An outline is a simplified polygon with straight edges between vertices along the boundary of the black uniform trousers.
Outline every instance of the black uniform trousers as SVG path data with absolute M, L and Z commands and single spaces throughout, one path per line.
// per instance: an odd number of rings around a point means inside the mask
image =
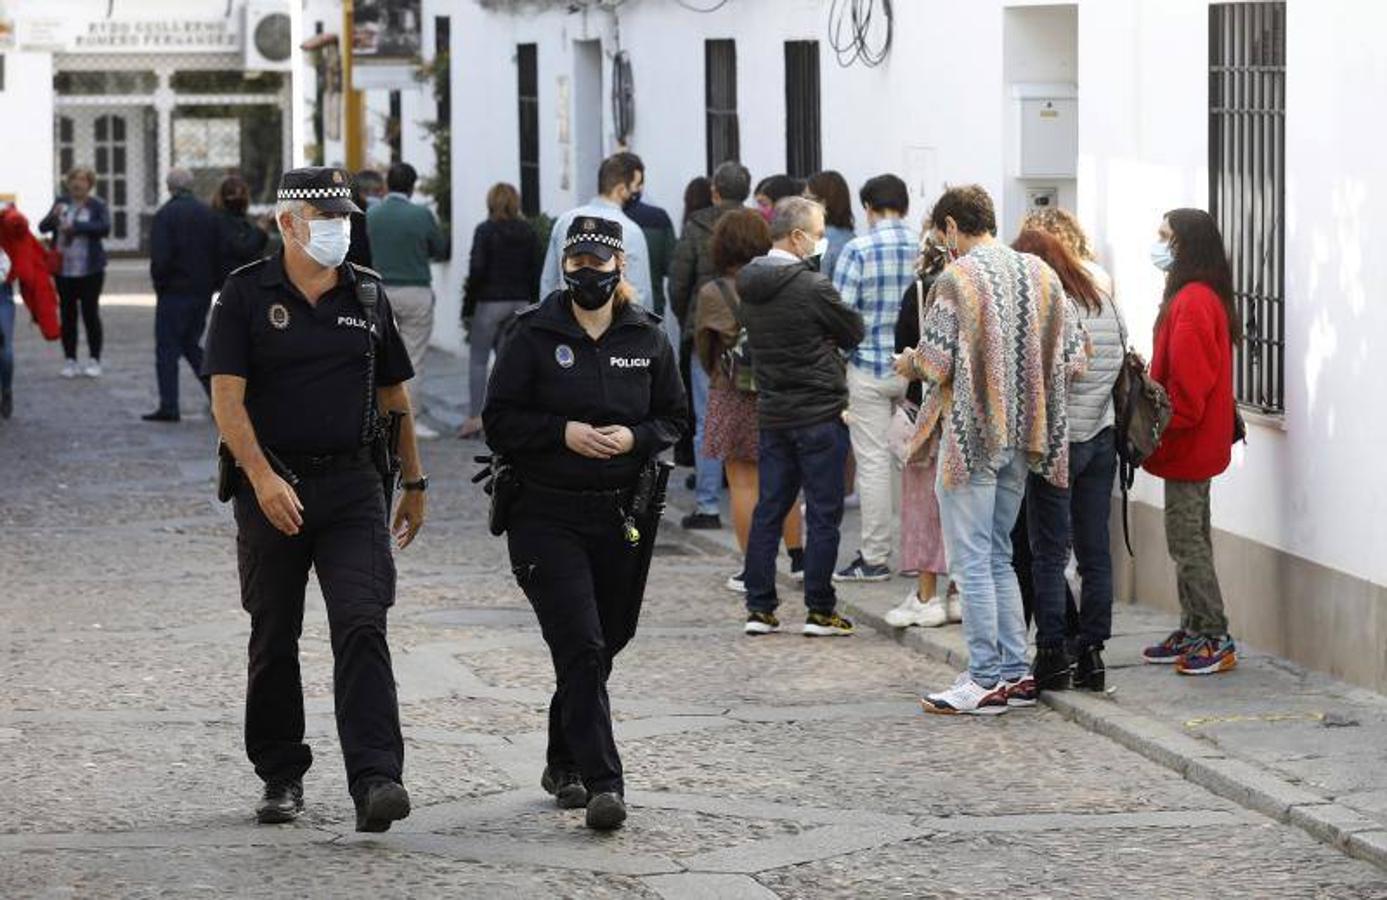
M 246 753 L 263 780 L 300 778 L 312 764 L 311 750 L 304 742 L 304 712 L 298 649 L 309 568 L 314 568 L 325 599 L 334 659 L 334 689 L 336 720 L 351 792 L 358 799 L 367 778 L 402 779 L 403 749 L 395 684 L 386 633 L 387 610 L 394 602 L 395 576 L 380 477 L 368 461 L 339 471 L 301 474 L 297 492 L 305 507 L 301 532 L 292 538 L 279 531 L 265 518 L 248 483 L 243 484 L 235 500 L 242 602 L 251 617 L 245 728 Z
M 508 530 L 509 553 L 516 578 L 535 611 L 554 664 L 557 686 L 550 705 L 547 761 L 551 767 L 578 771 L 590 793 L 624 792 L 622 766 L 613 736 L 607 684 L 613 660 L 635 634 L 642 599 L 634 584 L 638 550 L 625 540 L 618 497 L 553 493 L 524 484 L 511 513 Z

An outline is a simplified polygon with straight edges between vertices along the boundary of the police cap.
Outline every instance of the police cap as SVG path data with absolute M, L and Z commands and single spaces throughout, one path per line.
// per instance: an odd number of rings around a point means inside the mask
M 303 201 L 326 213 L 361 213 L 360 209 L 354 201 L 351 174 L 344 169 L 333 167 L 303 167 L 284 172 L 280 180 L 277 193 L 277 201 Z
M 592 255 L 604 260 L 610 259 L 615 253 L 624 251 L 623 234 L 622 225 L 618 222 L 594 216 L 579 215 L 574 218 L 568 229 L 563 247 L 564 256 Z

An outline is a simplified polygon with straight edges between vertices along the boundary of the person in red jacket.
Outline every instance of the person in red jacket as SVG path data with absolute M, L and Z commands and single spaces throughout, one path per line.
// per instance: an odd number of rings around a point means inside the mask
M 1173 664 L 1181 675 L 1207 675 L 1231 670 L 1238 664 L 1214 564 L 1211 538 L 1210 483 L 1230 465 L 1236 410 L 1233 388 L 1233 348 L 1243 337 L 1234 302 L 1230 267 L 1218 226 L 1206 211 L 1182 208 L 1168 213 L 1159 229 L 1159 242 L 1152 248 L 1152 261 L 1168 275 L 1157 323 L 1150 375 L 1167 389 L 1174 413 L 1157 450 L 1143 467 L 1165 481 L 1165 525 L 1170 554 L 1176 565 L 1182 625 L 1162 642 L 1142 651 L 1146 663 Z

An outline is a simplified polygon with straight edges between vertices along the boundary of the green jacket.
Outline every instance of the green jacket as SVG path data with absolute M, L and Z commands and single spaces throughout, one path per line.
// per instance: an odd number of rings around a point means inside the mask
M 388 286 L 429 286 L 431 282 L 430 261 L 447 259 L 449 249 L 435 217 L 428 208 L 411 202 L 401 194 L 392 193 L 366 213 L 368 235 L 372 252 L 372 267 L 380 273 L 383 283 Z

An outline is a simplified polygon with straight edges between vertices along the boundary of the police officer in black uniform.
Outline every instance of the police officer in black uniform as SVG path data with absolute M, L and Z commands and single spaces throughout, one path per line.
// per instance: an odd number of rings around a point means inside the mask
M 556 670 L 557 686 L 550 705 L 547 763 L 541 782 L 563 808 L 586 807 L 586 825 L 599 831 L 619 827 L 626 817 L 621 761 L 614 741 L 606 685 L 613 658 L 634 636 L 643 589 L 636 536 L 627 529 L 635 485 L 656 454 L 677 442 L 686 423 L 686 402 L 676 357 L 656 316 L 631 303 L 634 293 L 623 279 L 622 225 L 596 217 L 577 217 L 565 237 L 563 263 L 565 287 L 518 314 L 490 376 L 483 418 L 488 445 L 511 464 L 520 483 L 508 520 L 509 553 L 516 577 L 536 612 Z
M 375 271 L 344 262 L 350 238 L 348 215 L 360 211 L 350 197 L 350 177 L 340 168 L 306 168 L 285 172 L 280 183 L 276 218 L 285 242 L 281 253 L 233 271 L 213 307 L 203 371 L 211 378 L 214 416 L 225 445 L 235 457 L 240 483 L 234 497 L 242 602 L 251 617 L 245 735 L 247 753 L 265 787 L 256 816 L 261 823 L 289 822 L 303 810 L 302 776 L 311 764 L 311 750 L 304 742 L 304 715 L 298 653 L 308 571 L 314 568 L 324 596 L 334 656 L 335 711 L 359 831 L 382 831 L 409 813 L 409 797 L 402 784 L 403 745 L 385 621 L 396 591 L 391 531 L 401 549 L 413 540 L 424 520 L 426 479 L 421 471 L 404 382 L 413 376 L 411 365 Z M 392 524 L 388 522 L 382 475 L 370 447 L 379 412 L 403 414 L 399 454 L 405 490 Z

